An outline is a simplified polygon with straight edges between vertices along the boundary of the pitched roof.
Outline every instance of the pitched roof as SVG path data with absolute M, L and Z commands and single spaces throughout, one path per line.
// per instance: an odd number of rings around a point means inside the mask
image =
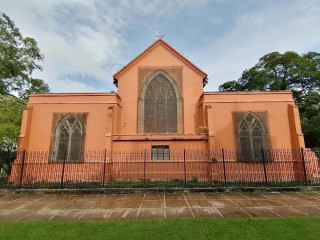
M 198 74 L 202 77 L 204 81 L 204 86 L 207 82 L 207 74 L 186 58 L 162 39 L 160 38 L 151 45 L 140 54 L 131 61 L 125 66 L 116 73 L 113 75 L 114 81 L 114 85 L 118 86 L 117 85 L 118 81 L 118 78 L 128 70 L 138 61 L 143 58 L 150 53 L 154 49 L 159 45 L 163 46 L 166 50 L 172 54 L 185 64 L 192 70 Z

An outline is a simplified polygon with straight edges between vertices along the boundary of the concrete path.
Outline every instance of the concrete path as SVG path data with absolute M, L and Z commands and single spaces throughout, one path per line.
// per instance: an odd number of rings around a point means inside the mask
M 51 194 L 12 194 L 0 193 L 0 220 L 107 220 L 130 219 L 159 218 L 228 218 L 232 217 L 239 218 L 276 217 L 301 216 L 320 216 L 320 192 L 301 192 L 273 193 L 194 193 L 156 194 L 152 193 L 140 194 L 94 195 L 67 195 L 63 194 L 59 195 Z

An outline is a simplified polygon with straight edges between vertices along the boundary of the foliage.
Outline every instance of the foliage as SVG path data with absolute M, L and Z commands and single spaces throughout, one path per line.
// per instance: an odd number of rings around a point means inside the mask
M 230 81 L 223 84 L 219 87 L 219 91 L 264 91 L 287 90 L 291 90 L 298 106 L 300 111 L 303 130 L 305 135 L 306 145 L 310 147 L 320 146 L 320 81 L 320 53 L 314 52 L 310 52 L 300 55 L 294 52 L 286 52 L 282 54 L 278 52 L 272 52 L 262 57 L 254 67 L 244 71 L 241 77 L 238 81 Z
M 301 121 L 303 129 L 305 136 L 306 145 L 312 147 L 320 147 L 320 93 L 318 92 L 314 92 L 307 96 L 304 102 L 302 103 L 298 103 L 301 113 Z
M 26 104 L 26 100 L 4 95 L 0 95 L 0 168 L 4 169 L 8 174 L 10 162 L 14 159 L 11 154 L 16 151 L 17 147 L 17 139 L 19 135 L 22 116 L 22 112 Z
M 223 84 L 219 86 L 219 91 L 241 91 L 241 86 L 237 81 L 233 80 L 232 81 L 228 81 Z
M 16 151 L 17 145 L 17 139 L 20 131 L 20 127 L 22 116 L 22 112 L 26 105 L 26 100 L 31 93 L 48 92 L 49 88 L 48 85 L 43 82 L 43 80 L 32 77 L 33 72 L 37 70 L 42 70 L 42 67 L 37 63 L 43 60 L 43 56 L 40 51 L 35 40 L 29 37 L 23 37 L 13 21 L 4 13 L 0 13 L 0 155 L 0 169 L 5 169 L 8 173 L 10 163 L 13 159 L 10 157 L 4 157 Z
M 204 132 L 207 132 L 208 131 L 208 127 L 206 126 L 198 126 L 198 129 Z
M 12 20 L 4 13 L 0 13 L 0 80 L 1 78 L 0 87 L 0 94 L 5 95 L 19 94 L 17 95 L 22 98 L 27 98 L 31 92 L 48 92 L 49 90 L 48 85 L 44 83 L 42 79 L 36 79 L 32 78 L 32 73 L 36 70 L 42 70 L 42 67 L 37 63 L 43 60 L 43 56 L 38 48 L 37 43 L 33 38 L 27 37 L 24 38 Z
M 0 95 L 0 150 L 5 151 L 16 151 L 16 141 L 18 137 L 20 131 L 20 127 L 22 116 L 22 112 L 26 104 L 26 100 L 16 98 L 8 96 Z

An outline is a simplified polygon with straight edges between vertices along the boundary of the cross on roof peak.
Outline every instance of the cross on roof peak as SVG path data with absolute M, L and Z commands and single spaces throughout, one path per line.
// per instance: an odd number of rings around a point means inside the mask
M 157 32 L 159 33 L 155 36 L 159 39 L 162 39 L 165 35 L 160 32 Z

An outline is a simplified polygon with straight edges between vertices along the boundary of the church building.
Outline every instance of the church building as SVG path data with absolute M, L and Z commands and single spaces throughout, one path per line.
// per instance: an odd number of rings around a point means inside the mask
M 273 149 L 299 150 L 305 147 L 298 109 L 290 91 L 240 92 L 204 92 L 204 88 L 208 81 L 207 74 L 160 38 L 120 70 L 113 75 L 113 82 L 119 91 L 108 93 L 59 93 L 31 94 L 26 108 L 23 113 L 23 117 L 19 142 L 19 151 L 46 151 L 50 153 L 47 159 L 40 161 L 55 162 L 86 162 L 85 153 L 90 151 L 129 152 L 146 151 L 150 152 L 150 161 L 157 161 L 161 160 L 170 161 L 172 152 L 187 150 L 214 152 L 223 149 L 236 152 L 234 161 L 249 160 L 261 160 L 261 151 L 267 151 Z M 317 172 L 318 168 L 311 173 Z

